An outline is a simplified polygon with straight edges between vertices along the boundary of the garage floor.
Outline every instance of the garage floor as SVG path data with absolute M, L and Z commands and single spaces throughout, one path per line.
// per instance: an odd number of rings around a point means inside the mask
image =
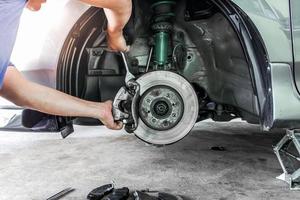
M 274 178 L 282 172 L 272 150 L 272 145 L 276 144 L 283 135 L 284 131 L 276 131 L 272 134 L 261 132 L 258 127 L 241 122 L 224 123 L 202 122 L 197 125 L 191 134 L 182 141 L 174 145 L 161 148 L 153 147 L 145 144 L 134 137 L 120 132 L 112 132 L 102 127 L 76 127 L 76 134 L 65 140 L 61 140 L 58 134 L 48 133 L 39 134 L 33 133 L 16 133 L 0 132 L 0 200 L 44 199 L 68 187 L 73 187 L 77 190 L 64 199 L 73 200 L 83 200 L 91 189 L 114 180 L 118 187 L 127 186 L 133 189 L 146 189 L 166 191 L 187 196 L 193 199 L 210 200 L 214 199 L 218 200 L 289 199 L 300 199 L 300 192 L 291 192 L 286 184 Z M 223 146 L 228 150 L 223 152 L 209 150 L 213 146 Z

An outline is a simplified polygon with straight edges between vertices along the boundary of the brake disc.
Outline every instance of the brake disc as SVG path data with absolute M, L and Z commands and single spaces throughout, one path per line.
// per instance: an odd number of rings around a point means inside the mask
M 140 98 L 138 106 L 138 115 L 139 113 L 138 126 L 134 132 L 137 137 L 148 143 L 156 145 L 168 145 L 177 142 L 186 136 L 191 130 L 196 122 L 198 115 L 198 101 L 196 93 L 190 83 L 183 77 L 175 73 L 167 71 L 155 71 L 153 72 L 147 73 L 137 80 L 140 86 Z

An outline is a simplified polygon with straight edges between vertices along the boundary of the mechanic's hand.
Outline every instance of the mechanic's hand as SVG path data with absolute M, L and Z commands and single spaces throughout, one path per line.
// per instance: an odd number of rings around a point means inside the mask
M 34 11 L 39 11 L 41 9 L 42 5 L 42 4 L 46 3 L 46 0 L 28 0 L 26 4 L 26 6 L 29 10 Z
M 132 11 L 132 0 L 79 0 L 81 1 L 96 7 L 103 8 L 108 22 L 107 28 L 108 38 L 108 44 L 109 48 L 113 51 L 120 51 L 125 52 L 129 50 L 129 47 L 127 47 L 126 42 L 123 36 L 123 30 L 125 26 L 128 22 L 130 18 Z
M 115 122 L 113 118 L 112 111 L 112 101 L 106 101 L 108 102 L 100 103 L 101 111 L 99 119 L 107 128 L 114 130 L 121 130 L 123 127 L 123 123 L 119 122 Z
M 129 47 L 126 44 L 126 42 L 123 35 L 123 30 L 125 26 L 128 22 L 130 18 L 132 11 L 132 0 L 111 0 L 111 3 L 109 8 L 105 8 L 104 11 L 108 21 L 107 29 L 108 37 L 108 45 L 111 50 L 116 51 L 121 51 L 125 52 L 129 51 Z
M 108 45 L 109 49 L 113 51 L 117 51 L 128 52 L 130 48 L 131 47 L 127 46 L 125 39 L 123 35 L 123 31 L 115 32 L 109 32 L 109 30 L 106 32 L 108 33 L 107 38 Z

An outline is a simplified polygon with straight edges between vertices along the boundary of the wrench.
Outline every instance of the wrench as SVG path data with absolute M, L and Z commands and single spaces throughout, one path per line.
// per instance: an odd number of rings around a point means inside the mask
M 126 69 L 126 75 L 125 80 L 126 84 L 131 80 L 135 79 L 135 77 L 130 71 L 128 62 L 128 58 L 127 53 L 123 52 L 120 52 L 121 55 Z

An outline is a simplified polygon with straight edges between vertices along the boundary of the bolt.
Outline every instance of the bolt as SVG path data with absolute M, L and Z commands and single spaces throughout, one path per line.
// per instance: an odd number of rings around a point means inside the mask
M 139 64 L 139 63 L 138 59 L 134 59 L 131 61 L 131 65 L 134 66 L 138 66 Z
M 168 121 L 164 121 L 163 124 L 166 128 L 169 124 L 169 122 Z
M 176 117 L 177 116 L 175 112 L 174 114 L 173 112 L 172 117 Z

